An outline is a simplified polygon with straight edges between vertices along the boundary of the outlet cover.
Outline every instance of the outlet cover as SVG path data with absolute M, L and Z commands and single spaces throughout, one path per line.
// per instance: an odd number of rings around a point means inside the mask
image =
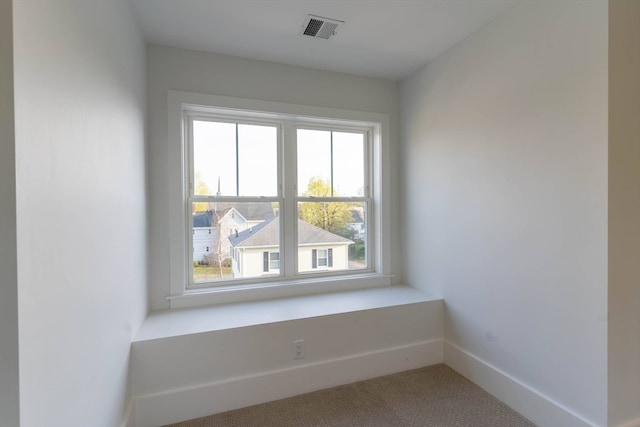
M 296 359 L 300 359 L 304 358 L 304 340 L 295 340 L 293 343 L 293 358 Z

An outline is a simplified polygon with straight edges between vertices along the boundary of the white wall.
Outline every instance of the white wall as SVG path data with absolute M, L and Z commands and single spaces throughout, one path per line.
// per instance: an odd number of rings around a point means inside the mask
M 572 416 L 575 421 L 606 425 L 607 414 L 607 1 L 553 1 L 525 2 L 513 8 L 402 82 L 401 96 L 405 213 L 405 283 L 441 295 L 446 302 L 445 335 L 451 351 L 479 361 L 489 371 L 502 374 Z M 536 422 L 549 425 L 545 413 L 523 411 Z
M 392 204 L 398 206 L 399 182 L 395 179 L 397 172 L 397 84 L 392 81 L 368 78 L 206 53 L 151 45 L 148 49 L 148 101 L 149 109 L 150 231 L 150 289 L 152 309 L 161 309 L 169 307 L 165 297 L 170 295 L 169 248 L 169 202 L 168 189 L 167 90 L 176 90 L 325 107 L 387 113 L 391 116 L 391 140 Z M 392 270 L 396 273 L 395 282 L 400 283 L 400 244 L 398 222 L 392 221 L 391 236 Z
M 15 147 L 14 128 L 13 61 L 13 29 L 12 0 L 0 0 L 0 426 L 12 427 L 19 424 L 18 343 L 17 274 L 16 241 Z
M 640 3 L 636 0 L 616 0 L 610 2 L 609 15 L 609 238 L 609 291 L 608 295 L 609 313 L 609 326 L 608 330 L 609 348 L 608 361 L 609 425 L 614 426 L 623 424 L 640 426 L 640 262 L 640 166 Z
M 145 108 L 145 47 L 127 0 L 114 0 L 109 2 L 22 0 L 14 2 L 18 269 L 19 284 L 20 404 L 21 426 L 112 427 L 121 423 L 127 402 L 130 344 L 146 313 Z

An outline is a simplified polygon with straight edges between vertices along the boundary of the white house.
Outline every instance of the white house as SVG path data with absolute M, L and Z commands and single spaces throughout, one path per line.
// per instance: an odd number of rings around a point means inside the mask
M 275 217 L 249 229 L 229 237 L 232 250 L 232 260 L 233 274 L 235 278 L 241 278 L 280 274 L 280 253 L 279 246 L 280 226 L 279 217 Z M 343 237 L 314 226 L 298 219 L 298 272 L 312 272 L 338 270 L 344 270 L 349 268 L 348 247 L 355 242 Z
M 355 207 L 357 208 L 349 209 L 352 217 L 352 221 L 347 224 L 350 230 L 354 233 L 353 236 L 356 240 L 363 241 L 366 237 L 366 225 L 365 218 L 364 209 L 360 207 Z
M 203 212 L 194 212 L 192 216 L 193 228 L 193 261 L 208 264 L 212 262 L 220 262 L 231 258 L 230 243 L 228 237 L 246 230 L 276 216 L 269 203 L 251 203 L 233 204 L 211 203 L 210 209 Z

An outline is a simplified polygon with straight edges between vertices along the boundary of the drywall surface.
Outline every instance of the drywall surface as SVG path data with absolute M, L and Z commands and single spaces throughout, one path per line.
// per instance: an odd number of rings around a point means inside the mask
M 609 282 L 608 295 L 609 321 L 608 336 L 609 344 L 608 367 L 609 426 L 623 425 L 640 426 L 640 263 L 640 156 L 640 2 L 627 0 L 609 1 L 609 208 Z
M 134 21 L 128 0 L 116 0 L 107 2 L 22 0 L 14 3 L 18 268 L 20 369 L 20 413 L 22 426 L 112 427 L 121 423 L 127 402 L 130 344 L 146 314 L 145 127 L 145 45 Z
M 169 307 L 165 297 L 170 295 L 169 228 L 168 160 L 167 90 L 183 91 L 342 109 L 386 113 L 391 116 L 391 184 L 392 206 L 398 206 L 399 183 L 395 178 L 397 171 L 397 82 L 368 78 L 226 56 L 152 45 L 148 49 L 149 158 L 150 206 L 150 290 L 152 309 L 163 309 Z M 395 284 L 402 280 L 399 273 L 400 255 L 399 225 L 398 221 L 392 221 L 391 234 L 392 271 L 396 273 Z
M 522 2 L 401 83 L 401 132 L 403 140 L 405 283 L 442 296 L 446 304 L 445 339 L 454 346 L 574 415 L 577 423 L 606 425 L 607 415 L 607 1 L 556 1 Z
M 13 72 L 13 23 L 12 0 L 0 0 L 0 344 L 0 425 L 10 427 L 19 426 L 19 393 L 18 326 L 16 232 L 15 154 Z

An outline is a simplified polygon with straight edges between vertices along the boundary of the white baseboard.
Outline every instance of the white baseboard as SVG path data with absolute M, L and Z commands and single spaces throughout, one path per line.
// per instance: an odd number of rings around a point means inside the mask
M 444 363 L 479 386 L 540 427 L 594 427 L 597 425 L 589 421 L 550 398 L 534 390 L 516 379 L 494 367 L 452 343 L 444 341 Z
M 284 398 L 336 386 L 421 367 L 443 363 L 443 339 L 437 339 L 418 343 L 318 362 L 275 371 L 265 372 L 187 388 L 172 390 L 157 394 L 135 397 L 134 417 L 136 427 L 155 427 Z

